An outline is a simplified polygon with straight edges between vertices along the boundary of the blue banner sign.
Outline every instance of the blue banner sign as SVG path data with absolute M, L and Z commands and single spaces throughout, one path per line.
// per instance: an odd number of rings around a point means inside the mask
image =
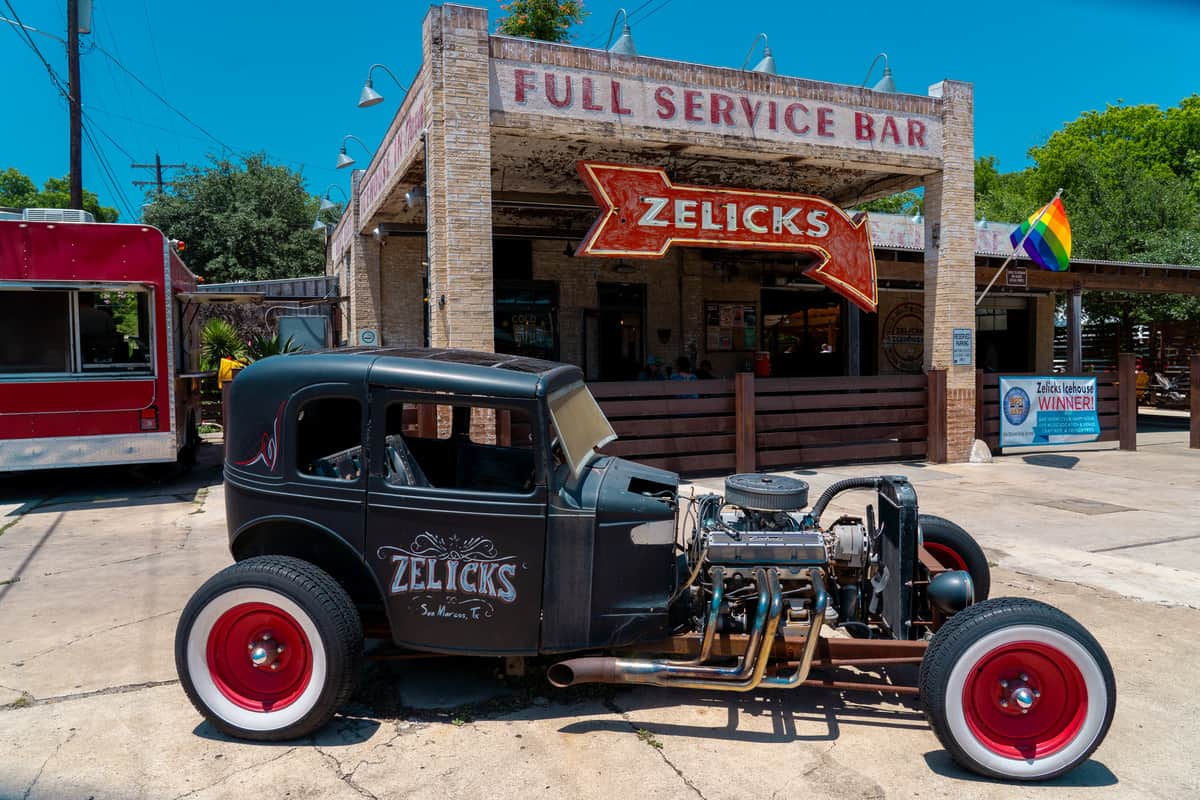
M 1097 401 L 1097 386 L 1095 378 L 1074 378 L 1052 376 L 1010 377 L 999 378 L 1000 406 L 1000 447 L 1051 445 L 1096 441 L 1100 434 Z

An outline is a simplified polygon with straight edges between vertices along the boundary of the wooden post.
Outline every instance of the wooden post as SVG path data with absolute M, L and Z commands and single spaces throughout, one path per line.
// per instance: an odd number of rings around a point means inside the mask
M 1190 448 L 1200 449 L 1200 354 L 1193 354 L 1190 359 Z
M 1136 437 L 1137 427 L 1136 378 L 1136 355 L 1129 353 L 1120 353 L 1119 358 L 1118 376 L 1119 390 L 1119 433 L 1120 449 L 1133 451 L 1137 449 Z
M 496 441 L 498 446 L 507 447 L 511 447 L 511 411 L 507 409 L 498 409 L 496 412 Z
M 740 372 L 735 374 L 735 468 L 738 473 L 748 473 L 757 471 L 756 446 L 755 401 L 755 375 L 751 372 Z
M 1081 375 L 1083 370 L 1082 359 L 1082 325 L 1081 296 L 1082 290 L 1077 286 L 1070 291 L 1067 296 L 1068 347 L 1067 374 L 1075 376 Z
M 927 460 L 934 463 L 945 463 L 947 459 L 947 377 L 945 369 L 932 369 L 927 372 Z
M 421 438 L 438 438 L 438 429 L 437 406 L 430 403 L 422 403 L 418 405 L 418 436 Z
M 984 398 L 984 374 L 983 370 L 976 370 L 975 391 L 976 404 L 975 425 L 975 439 L 986 440 L 984 425 L 985 399 Z

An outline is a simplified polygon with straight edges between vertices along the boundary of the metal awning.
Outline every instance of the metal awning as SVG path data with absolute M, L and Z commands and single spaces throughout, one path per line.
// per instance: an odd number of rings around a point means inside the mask
M 265 296 L 262 292 L 230 292 L 226 293 L 210 292 L 179 292 L 175 296 L 186 303 L 203 304 L 258 304 L 264 302 Z

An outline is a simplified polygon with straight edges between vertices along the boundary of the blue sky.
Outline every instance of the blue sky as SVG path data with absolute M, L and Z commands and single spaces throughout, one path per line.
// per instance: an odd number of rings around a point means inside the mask
M 1028 149 L 1083 111 L 1117 102 L 1171 105 L 1200 88 L 1195 44 L 1200 28 L 1199 0 L 1070 0 L 1036 3 L 929 0 L 922 2 L 797 3 L 792 0 L 625 0 L 640 54 L 739 68 L 756 34 L 766 31 L 782 74 L 858 85 L 877 51 L 888 51 L 899 90 L 922 94 L 943 77 L 975 83 L 977 155 L 996 154 L 1004 171 L 1024 167 Z M 239 151 L 265 150 L 276 160 L 302 169 L 312 192 L 322 193 L 330 182 L 348 188 L 349 174 L 332 168 L 342 134 L 353 133 L 374 147 L 385 131 L 402 93 L 378 71 L 375 84 L 388 100 L 364 111 L 354 106 L 368 65 L 384 62 L 406 83 L 418 70 L 421 44 L 420 23 L 429 3 L 412 0 L 385 2 L 167 2 L 163 0 L 94 0 L 93 36 L 86 37 L 82 62 L 84 106 L 126 205 L 136 214 L 144 199 L 130 181 L 152 177 L 128 165 L 152 161 L 156 149 L 167 163 L 202 161 L 222 146 L 163 105 L 111 62 L 103 49 L 219 141 Z M 14 165 L 38 181 L 67 173 L 67 110 L 36 57 L 9 25 L 0 26 L 0 169 Z M 66 0 L 0 0 L 0 15 L 11 17 L 8 2 L 27 24 L 64 36 Z M 619 2 L 592 0 L 585 5 L 591 14 L 575 37 L 578 44 L 602 48 Z M 96 158 L 85 145 L 84 184 L 131 218 L 103 178 Z M 34 34 L 34 40 L 65 81 L 66 56 L 58 41 Z M 368 157 L 351 142 L 351 152 L 364 166 Z M 494 0 L 487 4 L 493 21 L 501 14 Z

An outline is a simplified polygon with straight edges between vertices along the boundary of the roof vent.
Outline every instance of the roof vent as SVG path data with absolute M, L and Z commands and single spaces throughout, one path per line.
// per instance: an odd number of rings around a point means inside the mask
M 36 208 L 28 208 L 23 210 L 23 217 L 24 221 L 95 223 L 94 216 L 88 211 L 72 209 Z

